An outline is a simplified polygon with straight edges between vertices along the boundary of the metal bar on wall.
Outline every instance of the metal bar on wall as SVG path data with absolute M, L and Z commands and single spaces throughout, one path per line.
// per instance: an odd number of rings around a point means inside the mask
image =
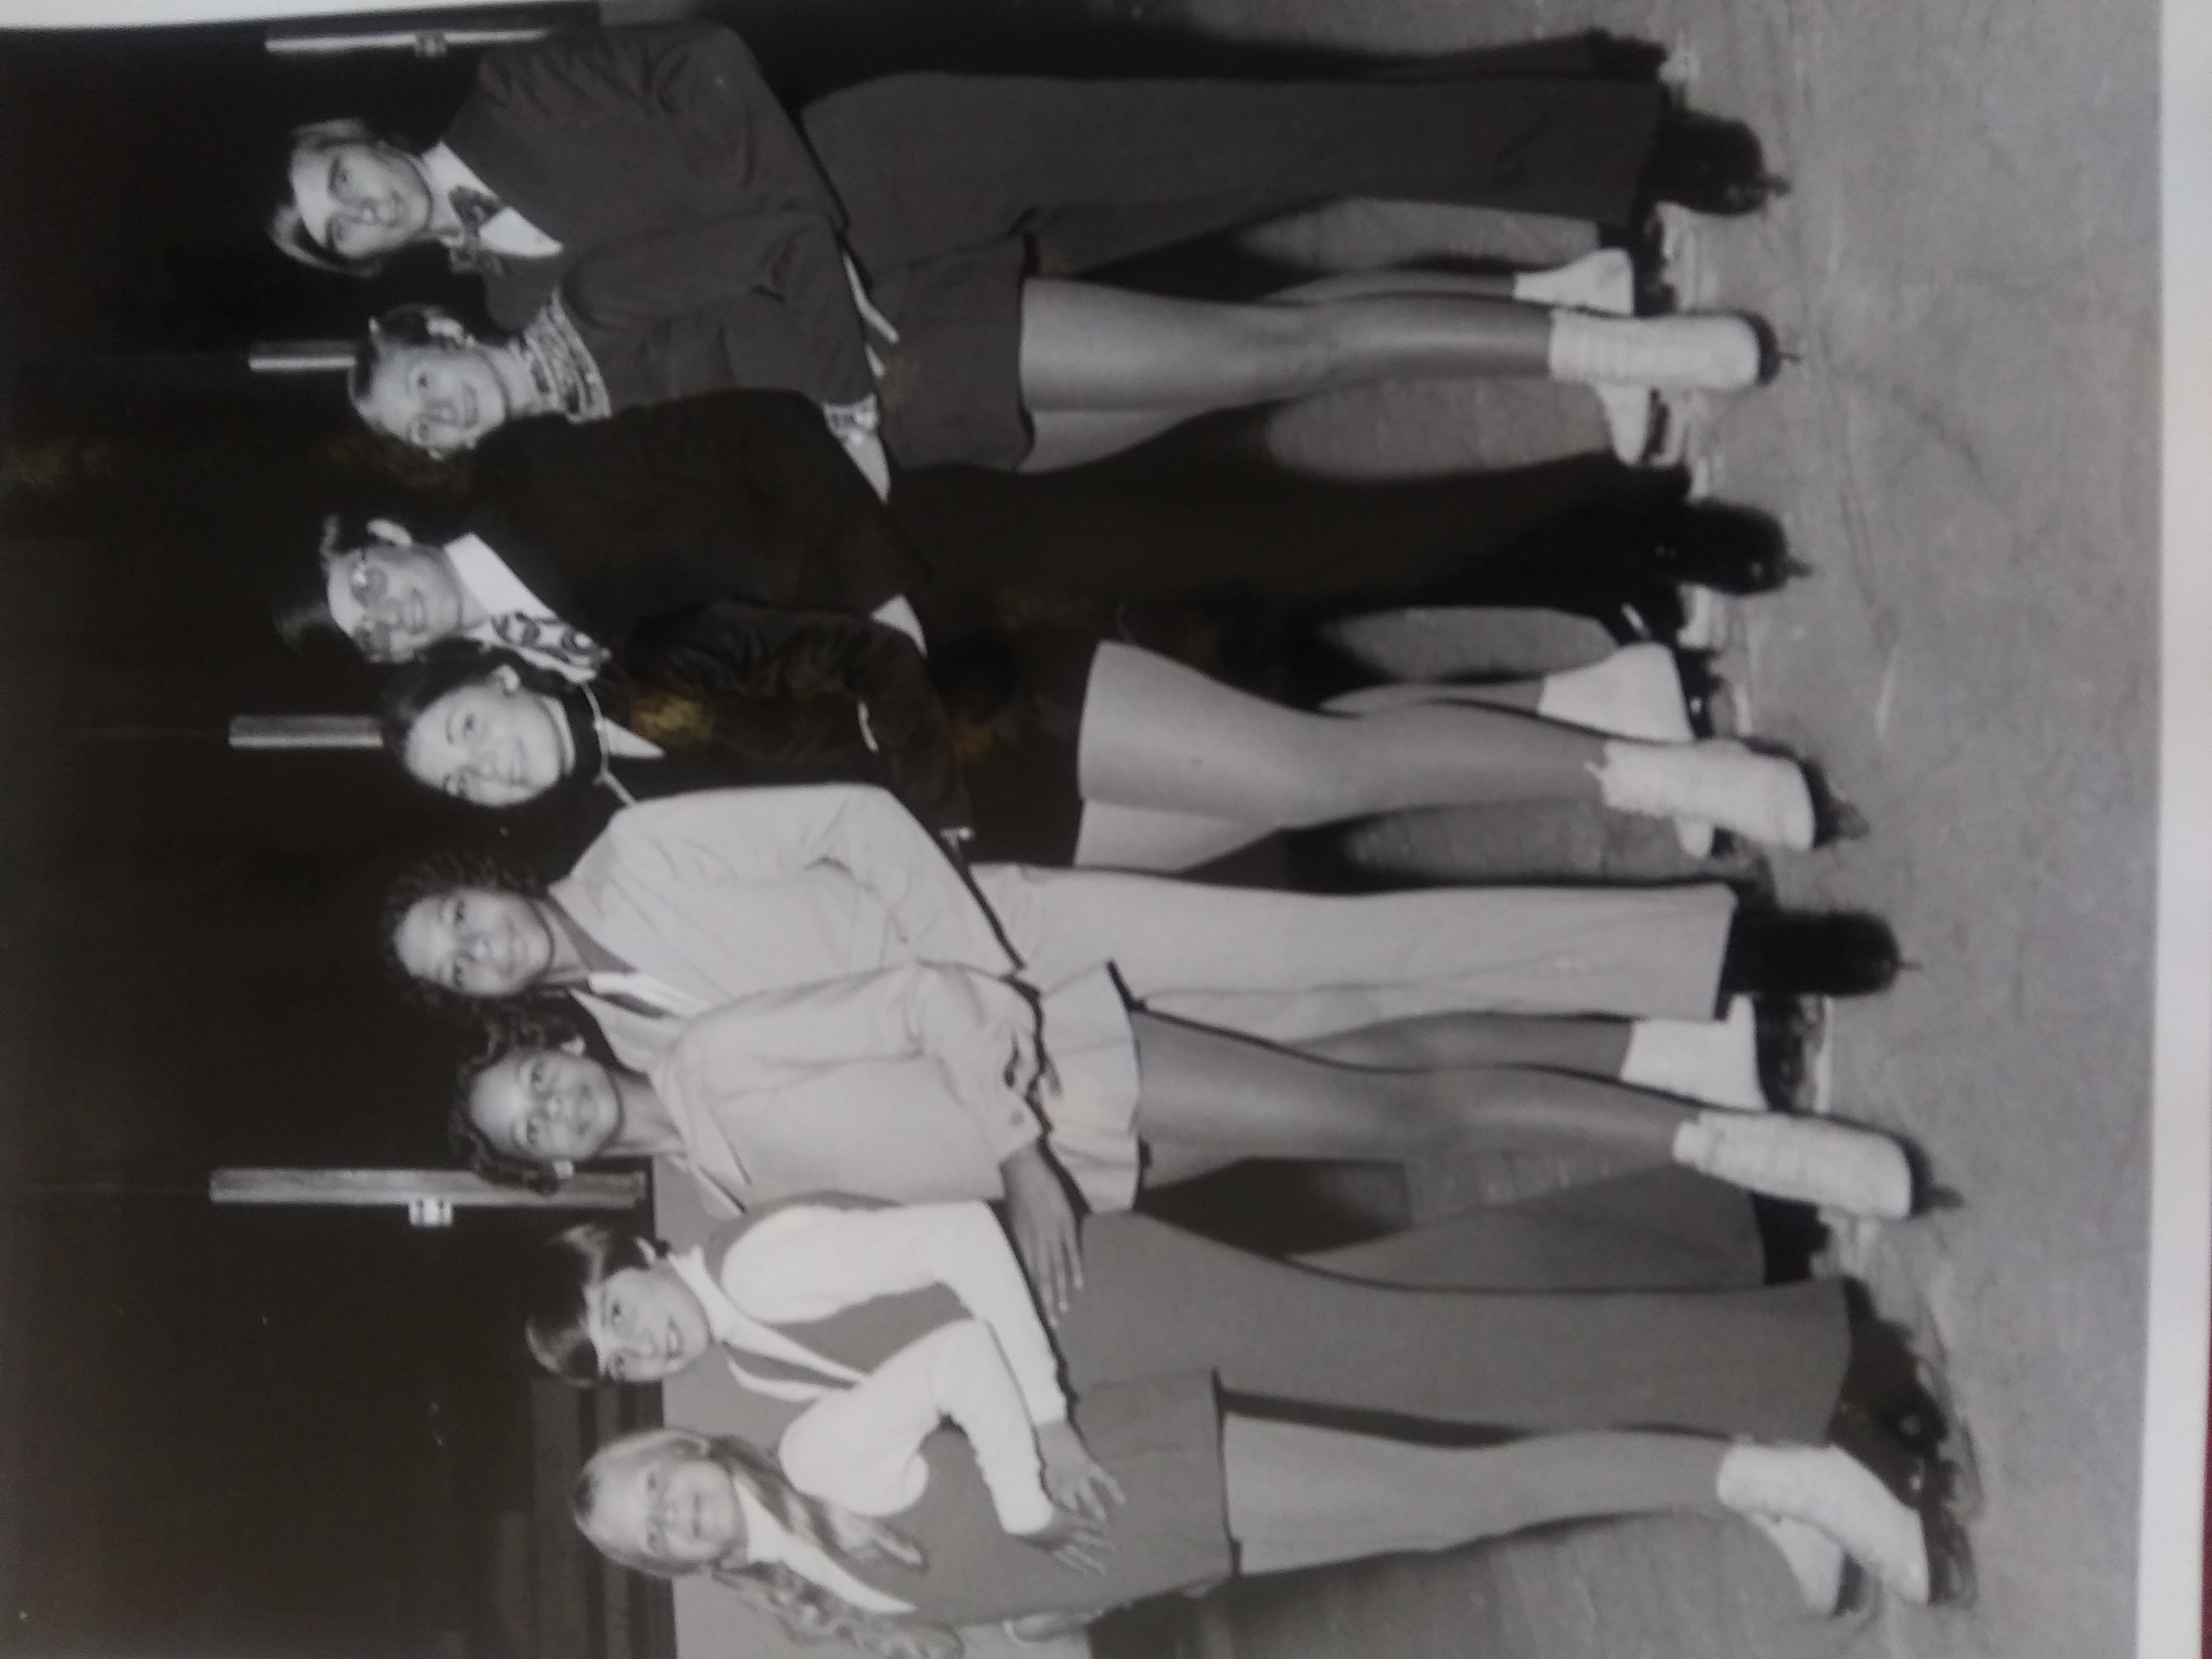
M 248 350 L 247 366 L 254 374 L 291 374 L 342 373 L 351 368 L 357 349 L 356 342 L 343 340 L 313 340 L 295 342 L 258 343 Z
M 597 1173 L 575 1176 L 551 1195 L 497 1184 L 464 1171 L 439 1170 L 236 1168 L 213 1170 L 207 1187 L 210 1199 L 218 1204 L 404 1207 L 415 1225 L 447 1225 L 459 1208 L 615 1212 L 629 1211 L 645 1200 L 647 1188 L 642 1175 Z
M 228 744 L 233 750 L 285 751 L 374 750 L 382 744 L 378 720 L 374 716 L 345 714 L 300 714 L 270 715 L 244 714 L 233 717 L 228 728 Z
M 454 50 L 471 50 L 541 40 L 552 32 L 549 27 L 424 27 L 409 30 L 321 33 L 295 31 L 270 31 L 264 38 L 264 47 L 270 54 L 283 57 L 321 58 L 369 52 L 405 51 L 424 58 L 440 58 Z

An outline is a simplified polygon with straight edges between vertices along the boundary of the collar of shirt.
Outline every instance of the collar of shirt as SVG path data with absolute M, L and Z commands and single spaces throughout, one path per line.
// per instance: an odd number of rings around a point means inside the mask
M 561 622 L 556 613 L 531 591 L 489 544 L 475 534 L 465 534 L 444 544 L 442 550 L 457 580 L 485 613 L 489 615 L 520 614 L 544 622 Z
M 495 620 L 501 616 L 520 616 L 563 629 L 569 626 L 530 590 L 488 544 L 471 533 L 445 544 L 443 550 L 457 579 L 485 616 L 483 621 L 463 631 L 465 637 L 495 649 L 511 652 L 575 684 L 587 684 L 596 671 L 568 655 L 550 651 L 537 651 L 501 638 Z M 588 643 L 588 636 L 574 629 L 575 639 Z
M 814 1372 L 824 1380 L 820 1382 L 771 1382 L 732 1364 L 740 1381 L 774 1397 L 811 1400 L 863 1380 L 864 1373 L 817 1353 L 783 1333 L 751 1317 L 738 1308 L 715 1275 L 706 1265 L 702 1249 L 696 1248 L 667 1256 L 669 1267 L 698 1300 L 707 1315 L 710 1332 L 723 1346 Z
M 477 233 L 478 242 L 489 252 L 517 258 L 551 258 L 562 252 L 562 244 L 534 226 L 516 210 L 502 202 L 499 211 L 485 222 Z M 498 201 L 499 197 L 442 142 L 420 155 L 418 161 L 434 191 L 450 223 L 452 198 L 456 189 L 471 190 Z
M 883 1615 L 912 1613 L 913 1605 L 868 1586 L 836 1562 L 823 1549 L 790 1532 L 742 1483 L 732 1480 L 745 1529 L 744 1555 L 748 1564 L 760 1565 L 781 1564 L 805 1580 L 830 1591 L 857 1608 Z

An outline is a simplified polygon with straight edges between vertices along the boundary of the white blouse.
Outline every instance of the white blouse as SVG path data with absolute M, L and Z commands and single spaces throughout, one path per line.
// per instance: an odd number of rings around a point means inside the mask
M 592 941 L 625 964 L 709 1006 L 768 991 L 833 981 L 911 961 L 959 963 L 1001 975 L 1017 967 L 986 908 L 935 838 L 888 793 L 866 786 L 824 785 L 700 791 L 644 803 L 618 812 L 550 896 Z M 601 1020 L 623 1062 L 641 1072 L 676 1036 L 678 1026 Z
M 800 1490 L 871 1516 L 894 1516 L 920 1499 L 927 1482 L 922 1443 L 947 1419 L 967 1435 L 1002 1527 L 1012 1534 L 1035 1533 L 1051 1522 L 1053 1509 L 1042 1485 L 1036 1428 L 1066 1420 L 1068 1404 L 1058 1382 L 1058 1361 L 1012 1251 L 993 1214 L 980 1202 L 859 1209 L 794 1204 L 750 1227 L 710 1273 L 696 1251 L 672 1259 L 706 1307 L 715 1338 L 734 1351 L 809 1366 L 821 1378 L 819 1395 L 787 1430 L 778 1449 L 787 1474 Z M 866 1376 L 809 1350 L 779 1326 L 809 1323 L 872 1300 L 941 1285 L 953 1291 L 971 1316 L 927 1334 Z M 732 1360 L 739 1382 L 758 1389 L 763 1383 Z

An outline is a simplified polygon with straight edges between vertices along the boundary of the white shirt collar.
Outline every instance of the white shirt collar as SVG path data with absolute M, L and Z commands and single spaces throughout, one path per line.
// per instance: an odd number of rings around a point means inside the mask
M 445 544 L 442 550 L 457 580 L 487 615 L 521 614 L 540 621 L 553 622 L 562 620 L 522 582 L 489 545 L 471 532 Z
M 549 258 L 562 252 L 562 244 L 534 226 L 514 208 L 502 202 L 500 211 L 489 219 L 477 234 L 483 246 L 492 252 L 521 258 Z M 498 195 L 442 142 L 424 151 L 416 158 L 424 175 L 450 213 L 451 198 L 455 189 L 468 189 L 498 200 Z
M 852 1575 L 818 1547 L 790 1533 L 742 1483 L 732 1482 L 745 1529 L 744 1555 L 749 1564 L 761 1565 L 781 1564 L 805 1579 L 834 1593 L 855 1607 L 883 1615 L 912 1613 L 913 1605 L 874 1589 Z
M 751 1317 L 740 1309 L 705 1261 L 702 1248 L 671 1254 L 666 1259 L 671 1268 L 696 1297 L 706 1312 L 710 1332 L 723 1346 L 778 1361 L 815 1373 L 822 1382 L 773 1384 L 733 1366 L 741 1382 L 776 1397 L 811 1399 L 863 1380 L 863 1372 L 817 1353 L 779 1330 Z

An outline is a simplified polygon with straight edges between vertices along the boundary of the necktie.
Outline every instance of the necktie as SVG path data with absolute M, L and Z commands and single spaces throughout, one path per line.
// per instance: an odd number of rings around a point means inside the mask
M 462 234 L 459 245 L 448 250 L 453 268 L 462 272 L 495 273 L 502 268 L 499 256 L 484 247 L 481 235 L 483 226 L 502 210 L 502 203 L 489 192 L 469 185 L 456 185 L 448 192 L 448 203 L 459 224 Z
M 591 673 L 603 666 L 611 654 L 580 630 L 557 620 L 544 620 L 519 613 L 502 613 L 491 620 L 491 629 L 501 643 L 522 653 L 545 658 L 557 664 Z

